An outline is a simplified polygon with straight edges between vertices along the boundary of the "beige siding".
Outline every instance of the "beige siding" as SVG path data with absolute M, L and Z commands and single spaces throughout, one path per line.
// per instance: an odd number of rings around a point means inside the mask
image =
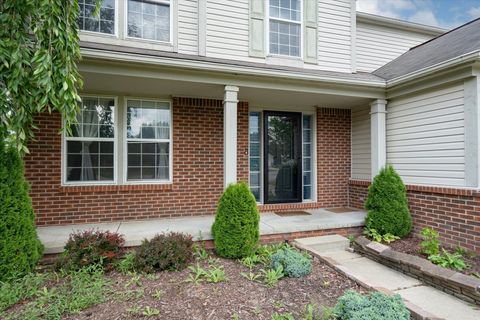
M 198 54 L 198 0 L 178 0 L 178 50 L 180 53 L 193 54 Z
M 357 69 L 359 71 L 370 72 L 379 68 L 407 51 L 411 48 L 432 38 L 433 36 L 412 31 L 403 30 L 396 28 L 392 28 L 370 24 L 363 22 L 357 22 L 356 45 Z
M 387 107 L 387 161 L 395 167 L 406 183 L 417 184 L 465 186 L 465 140 L 464 117 L 464 94 L 463 83 L 428 92 L 390 101 Z
M 320 69 L 332 71 L 347 72 L 351 72 L 351 43 L 352 39 L 351 28 L 351 0 L 318 0 L 318 64 Z
M 370 180 L 371 176 L 371 146 L 370 119 L 370 108 L 367 104 L 367 106 L 356 108 L 352 108 L 352 125 L 351 132 L 352 154 L 351 175 L 352 179 L 365 180 Z
M 237 0 L 233 1 L 217 0 L 209 0 L 207 3 L 207 56 L 220 58 L 233 59 L 248 60 L 249 46 L 249 7 L 248 0 Z

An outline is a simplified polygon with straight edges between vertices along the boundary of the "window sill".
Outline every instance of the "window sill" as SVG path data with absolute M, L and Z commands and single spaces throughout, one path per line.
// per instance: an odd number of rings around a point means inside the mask
M 302 58 L 298 57 L 279 56 L 275 55 L 268 55 L 265 60 L 267 64 L 277 65 L 293 67 L 299 68 L 303 68 L 304 66 L 304 62 Z
M 152 183 L 150 184 L 145 183 L 141 184 L 132 184 L 112 185 L 114 184 L 106 185 L 63 185 L 59 187 L 59 192 L 64 193 L 83 193 L 119 191 L 140 191 L 159 190 L 168 191 L 173 190 L 173 183 Z

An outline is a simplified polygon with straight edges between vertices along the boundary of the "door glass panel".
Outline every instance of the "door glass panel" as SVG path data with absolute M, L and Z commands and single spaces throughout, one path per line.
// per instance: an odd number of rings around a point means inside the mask
M 300 123 L 301 115 L 296 113 L 281 113 L 265 112 L 265 160 L 265 203 L 288 202 L 301 202 L 302 198 L 301 181 L 301 134 Z

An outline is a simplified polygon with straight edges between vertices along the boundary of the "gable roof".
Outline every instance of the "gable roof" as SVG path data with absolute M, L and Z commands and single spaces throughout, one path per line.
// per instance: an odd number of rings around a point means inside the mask
M 460 56 L 480 50 L 480 18 L 479 18 L 450 31 L 430 40 L 411 49 L 396 59 L 374 71 L 373 74 L 382 78 L 389 80 L 406 75 L 411 73 L 449 60 Z

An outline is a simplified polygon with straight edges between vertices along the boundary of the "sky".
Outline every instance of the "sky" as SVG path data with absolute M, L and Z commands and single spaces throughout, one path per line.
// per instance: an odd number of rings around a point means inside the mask
M 365 12 L 398 19 L 449 29 L 454 28 L 467 22 L 480 17 L 480 0 L 357 0 L 357 11 Z

